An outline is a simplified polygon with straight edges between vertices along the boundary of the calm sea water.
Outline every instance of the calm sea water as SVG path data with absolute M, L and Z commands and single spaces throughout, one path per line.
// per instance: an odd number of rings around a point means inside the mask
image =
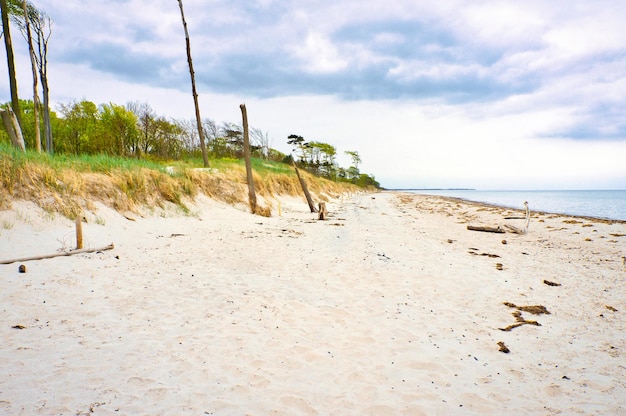
M 470 190 L 409 190 L 414 193 L 455 197 L 478 202 L 483 202 L 508 207 L 523 209 L 523 202 L 528 201 L 530 209 L 538 211 L 621 220 L 626 220 L 626 190 L 602 190 L 550 191 L 492 191 Z

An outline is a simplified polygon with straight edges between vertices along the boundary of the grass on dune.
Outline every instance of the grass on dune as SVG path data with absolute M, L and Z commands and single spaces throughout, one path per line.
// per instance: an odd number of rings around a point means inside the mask
M 41 154 L 33 151 L 19 152 L 5 143 L 0 143 L 0 209 L 9 209 L 13 199 L 30 200 L 49 212 L 57 213 L 73 219 L 84 211 L 94 209 L 93 201 L 99 201 L 119 211 L 137 211 L 143 208 L 164 207 L 166 203 L 172 203 L 187 212 L 186 202 L 193 200 L 199 193 L 230 204 L 247 203 L 247 187 L 244 161 L 234 159 L 210 160 L 211 170 L 202 169 L 201 159 L 174 162 L 141 160 L 103 155 L 87 155 L 75 156 Z M 252 160 L 256 193 L 265 199 L 267 205 L 271 205 L 270 199 L 278 195 L 301 195 L 301 189 L 298 180 L 292 168 L 285 164 L 257 159 Z M 304 173 L 309 187 L 319 200 L 327 200 L 327 195 L 334 196 L 347 191 L 357 191 L 357 187 L 350 184 L 333 182 Z

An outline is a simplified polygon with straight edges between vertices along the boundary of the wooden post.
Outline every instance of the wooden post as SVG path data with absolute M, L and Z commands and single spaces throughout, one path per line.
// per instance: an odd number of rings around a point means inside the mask
M 327 210 L 325 202 L 320 202 L 319 205 L 319 210 L 318 219 L 321 220 L 326 220 L 327 216 Z
M 76 218 L 76 250 L 84 249 L 83 248 L 83 244 L 82 223 L 82 215 L 78 215 Z
M 306 183 L 300 174 L 295 162 L 296 161 L 292 159 L 293 166 L 295 169 L 298 178 L 308 203 L 311 212 L 313 213 L 317 212 L 317 209 L 314 204 L 311 196 L 308 190 Z
M 252 168 L 251 163 L 251 156 L 249 136 L 248 123 L 247 116 L 247 112 L 245 104 L 241 104 L 240 107 L 242 114 L 243 121 L 244 147 L 244 155 L 246 170 L 248 187 L 249 195 L 249 201 L 251 212 L 256 215 L 257 212 L 257 203 L 254 184 Z

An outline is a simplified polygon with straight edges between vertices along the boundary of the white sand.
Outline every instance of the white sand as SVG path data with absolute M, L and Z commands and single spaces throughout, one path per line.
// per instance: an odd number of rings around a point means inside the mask
M 200 197 L 191 216 L 157 213 L 131 221 L 104 207 L 87 215 L 83 226 L 87 248 L 116 244 L 113 250 L 0 266 L 0 414 L 15 415 L 479 415 L 626 414 L 626 236 L 626 224 L 609 224 L 554 215 L 534 215 L 527 235 L 468 232 L 466 225 L 522 224 L 502 217 L 521 213 L 423 196 L 379 193 L 329 202 L 330 220 L 318 222 L 302 200 L 282 198 L 280 217 L 264 218 Z M 0 260 L 51 253 L 74 244 L 74 223 L 42 214 L 31 204 L 19 202 L 9 211 L 0 212 Z M 525 319 L 538 321 L 542 326 L 524 325 L 505 333 L 499 329 L 517 322 L 505 303 L 546 306 L 550 315 L 521 314 Z M 499 351 L 499 340 L 511 350 L 508 354 Z M 18 264 L 26 264 L 27 273 L 18 274 Z M 562 286 L 546 286 L 544 279 Z

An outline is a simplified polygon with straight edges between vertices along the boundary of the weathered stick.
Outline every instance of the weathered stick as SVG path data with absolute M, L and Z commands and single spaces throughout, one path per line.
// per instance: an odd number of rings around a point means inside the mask
M 476 226 L 468 225 L 467 228 L 469 230 L 486 232 L 499 233 L 505 233 L 505 230 L 500 227 L 477 226 Z
M 110 250 L 114 248 L 114 244 L 113 243 L 107 246 L 99 248 L 87 249 L 73 250 L 68 252 L 64 252 L 47 255 L 39 256 L 28 257 L 10 260 L 0 261 L 0 264 L 9 264 L 17 262 L 23 262 L 28 261 L 45 259 L 63 256 L 70 256 L 76 254 Z

